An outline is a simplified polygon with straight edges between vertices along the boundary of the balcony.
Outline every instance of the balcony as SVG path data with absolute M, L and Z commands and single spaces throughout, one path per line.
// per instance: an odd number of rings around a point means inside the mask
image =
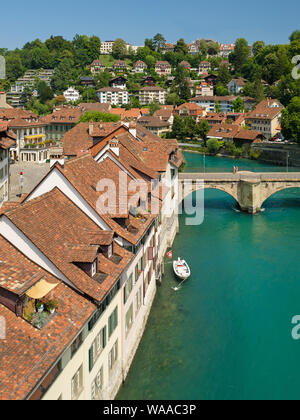
M 24 319 L 37 329 L 41 329 L 45 327 L 48 323 L 55 315 L 55 313 L 58 307 L 58 303 L 51 298 L 52 292 L 59 283 L 50 282 L 46 279 L 42 279 L 29 289 L 23 297 L 22 304 L 22 315 Z

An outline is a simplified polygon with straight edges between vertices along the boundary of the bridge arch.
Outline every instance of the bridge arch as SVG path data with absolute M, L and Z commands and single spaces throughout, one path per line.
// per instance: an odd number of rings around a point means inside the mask
M 239 204 L 239 201 L 237 192 L 235 188 L 231 188 L 219 185 L 215 185 L 205 184 L 205 183 L 201 185 L 197 185 L 193 186 L 191 190 L 186 190 L 184 189 L 181 197 L 181 201 L 182 201 L 191 194 L 197 191 L 202 190 L 217 190 L 225 193 L 230 196 Z
M 298 185 L 285 185 L 279 186 L 275 188 L 272 188 L 271 191 L 269 191 L 261 201 L 261 207 L 270 199 L 276 195 L 278 193 L 284 191 L 299 189 L 300 189 L 300 184 Z

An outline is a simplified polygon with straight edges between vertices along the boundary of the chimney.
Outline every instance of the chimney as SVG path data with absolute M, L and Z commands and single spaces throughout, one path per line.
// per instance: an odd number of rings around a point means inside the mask
M 119 157 L 119 142 L 117 138 L 115 136 L 109 143 L 109 147 L 112 152 L 117 156 Z
M 94 130 L 94 126 L 93 121 L 90 121 L 89 124 L 89 134 L 91 137 Z

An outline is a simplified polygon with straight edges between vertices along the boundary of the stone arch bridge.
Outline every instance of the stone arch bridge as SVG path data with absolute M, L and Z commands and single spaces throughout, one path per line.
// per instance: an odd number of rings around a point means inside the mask
M 237 174 L 229 173 L 179 173 L 179 183 L 181 187 L 181 199 L 183 199 L 192 192 L 201 189 L 215 189 L 223 191 L 232 196 L 237 202 L 242 210 L 249 213 L 254 214 L 260 211 L 264 202 L 271 196 L 277 192 L 291 188 L 300 188 L 300 173 L 265 173 L 243 172 L 238 172 Z

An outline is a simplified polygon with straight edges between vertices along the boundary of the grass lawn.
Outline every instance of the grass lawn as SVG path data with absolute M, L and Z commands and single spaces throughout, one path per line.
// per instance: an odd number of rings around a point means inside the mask
M 116 60 L 112 55 L 100 55 L 100 61 L 107 67 L 111 67 Z M 129 59 L 125 59 L 124 61 L 129 65 L 131 66 L 132 64 L 131 60 Z

